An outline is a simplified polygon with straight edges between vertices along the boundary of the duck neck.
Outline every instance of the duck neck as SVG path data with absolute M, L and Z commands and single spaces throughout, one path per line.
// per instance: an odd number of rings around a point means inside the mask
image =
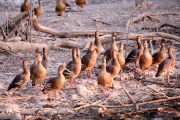
M 143 49 L 143 46 L 140 40 L 137 40 L 138 47 L 139 49 Z
M 43 52 L 43 60 L 47 60 L 48 59 L 46 53 L 47 52 Z
M 42 3 L 43 2 L 39 2 L 39 8 L 43 8 Z
M 23 65 L 23 69 L 24 71 L 22 72 L 28 76 L 30 76 L 30 72 L 26 65 Z
M 72 58 L 74 62 L 77 56 L 76 51 L 74 48 L 72 52 Z
M 106 63 L 103 63 L 101 69 L 101 71 L 106 72 Z
M 59 4 L 63 4 L 62 0 L 56 0 L 56 3 Z
M 172 51 L 168 51 L 169 57 L 169 59 L 175 59 L 172 53 Z
M 149 53 L 149 51 L 146 45 L 144 48 L 143 54 L 144 53 L 146 53 L 144 54 Z
M 115 66 L 119 64 L 116 54 L 115 50 L 114 52 L 113 50 L 113 61 L 112 62 Z
M 24 3 L 25 5 L 29 5 L 29 4 L 28 0 L 25 0 Z
M 119 52 L 120 58 L 123 58 L 124 56 L 123 50 L 121 49 L 119 49 Z
M 95 36 L 95 45 L 99 45 L 100 44 L 99 35 L 96 31 Z
M 60 84 L 64 83 L 64 80 L 65 78 L 63 74 L 63 71 L 59 71 L 58 74 L 58 78 L 60 79 L 58 79 L 60 83 Z
M 164 43 L 161 43 L 161 46 L 160 51 L 165 51 L 165 48 Z

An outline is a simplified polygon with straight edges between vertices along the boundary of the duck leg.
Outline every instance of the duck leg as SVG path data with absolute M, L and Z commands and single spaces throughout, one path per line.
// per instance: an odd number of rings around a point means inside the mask
M 162 82 L 165 83 L 164 80 L 164 75 L 162 75 Z
M 57 100 L 56 91 L 54 92 L 55 96 L 55 102 Z
M 170 83 L 170 77 L 169 72 L 167 76 L 168 82 L 169 85 Z
M 120 81 L 123 80 L 122 75 L 122 69 L 120 72 L 120 80 L 119 78 Z
M 87 71 L 85 69 L 84 73 L 87 80 Z

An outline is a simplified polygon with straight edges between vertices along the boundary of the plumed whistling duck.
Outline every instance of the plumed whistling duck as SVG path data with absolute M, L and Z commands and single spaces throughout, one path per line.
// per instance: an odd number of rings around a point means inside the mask
M 46 77 L 46 70 L 42 64 L 41 61 L 42 63 L 42 59 L 41 55 L 36 55 L 36 58 L 38 61 L 37 65 L 33 72 L 31 79 L 32 79 L 32 86 L 34 86 L 38 83 L 40 83 L 40 87 L 42 87 L 42 83 Z
M 136 43 L 137 41 L 138 48 L 133 49 L 128 55 L 126 58 L 126 64 L 131 63 L 133 63 L 134 67 L 136 70 L 137 71 L 136 65 L 136 61 L 138 61 L 139 60 L 141 55 L 142 55 L 143 51 L 143 46 L 141 42 L 142 36 L 137 36 Z
M 44 94 L 50 92 L 50 91 L 54 91 L 55 95 L 55 102 L 57 100 L 56 97 L 56 92 L 63 87 L 65 80 L 65 76 L 64 78 L 63 72 L 66 68 L 66 66 L 64 65 L 60 65 L 57 72 L 58 76 L 56 77 L 50 78 L 47 82 L 42 91 Z M 51 96 L 50 94 L 49 98 Z
M 38 19 L 42 16 L 43 12 L 42 0 L 38 0 L 38 2 L 39 6 L 36 8 L 34 8 L 34 13 L 37 17 Z
M 20 96 L 22 94 L 21 89 L 25 84 L 26 86 L 26 84 L 28 81 L 30 77 L 30 72 L 28 68 L 27 69 L 28 60 L 24 60 L 23 63 L 23 73 L 16 75 L 12 82 L 10 83 L 8 88 L 7 91 L 9 91 L 14 88 L 19 88 L 20 90 Z
M 76 0 L 76 4 L 78 7 L 78 13 L 80 10 L 80 6 L 83 10 L 84 12 L 84 7 L 87 3 L 87 0 Z
M 47 71 L 47 69 L 49 65 L 49 61 L 50 63 L 48 56 L 47 55 L 47 51 L 45 47 L 43 49 L 43 55 L 42 64 Z
M 73 61 L 70 61 L 67 65 L 66 67 L 67 69 L 63 71 L 63 76 L 64 74 L 65 78 L 70 80 L 70 84 L 72 88 L 72 83 L 73 79 L 74 79 L 80 74 L 81 70 L 81 62 L 80 53 L 80 49 L 78 48 L 73 48 L 72 53 L 72 55 Z
M 81 71 L 85 71 L 85 75 L 87 79 L 86 71 L 89 71 L 88 76 L 91 77 L 91 69 L 95 66 L 97 59 L 96 46 L 95 46 L 93 41 L 91 41 L 89 49 L 90 52 L 86 54 L 81 58 L 82 66 Z
M 162 39 L 161 42 L 161 47 L 159 51 L 155 53 L 154 53 L 152 57 L 153 57 L 153 63 L 151 64 L 155 65 L 159 65 L 162 61 L 166 59 L 166 55 L 165 44 L 166 40 L 164 39 Z
M 24 3 L 21 4 L 21 12 L 25 12 L 26 10 L 28 13 L 31 7 L 31 5 L 28 0 L 24 0 Z
M 168 76 L 168 84 L 170 84 L 170 77 L 169 79 L 170 74 L 169 76 L 170 73 L 173 69 L 175 65 L 175 61 L 176 63 L 175 58 L 172 53 L 174 51 L 175 51 L 174 47 L 172 46 L 171 45 L 168 49 L 169 58 L 162 61 L 159 65 L 158 70 L 156 74 L 156 77 L 161 76 L 162 76 L 163 84 L 164 82 L 164 75 L 167 74 Z
M 143 70 L 148 69 L 148 75 L 149 73 L 149 67 L 151 66 L 152 62 L 152 58 L 151 54 L 150 54 L 148 49 L 148 45 L 147 41 L 145 41 L 144 46 L 143 54 L 140 56 L 139 63 L 141 69 Z

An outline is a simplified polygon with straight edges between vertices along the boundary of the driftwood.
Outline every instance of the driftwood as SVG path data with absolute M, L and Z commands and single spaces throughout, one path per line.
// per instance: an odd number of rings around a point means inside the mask
M 5 41 L 14 34 L 14 31 L 15 33 L 21 24 L 23 22 L 29 19 L 29 16 L 30 14 L 26 12 L 22 12 L 24 13 L 19 14 L 14 18 L 9 21 L 9 19 L 8 21 L 9 23 L 7 27 L 7 24 L 5 24 L 2 26 L 0 34 L 3 35 L 4 41 Z
M 24 44 L 24 42 L 17 42 L 15 46 L 14 42 L 5 42 L 7 43 L 0 42 L 1 46 L 1 49 L 9 51 L 15 51 L 28 50 L 32 51 L 38 47 L 41 46 L 45 46 L 49 49 L 52 49 L 58 47 L 69 47 L 67 48 L 75 47 L 79 47 L 79 48 L 84 50 L 88 48 L 89 46 L 90 41 L 86 42 L 75 42 L 60 40 L 52 42 L 51 43 L 46 45 L 44 43 L 43 45 L 39 43 L 28 43 Z M 84 37 L 90 36 L 94 36 L 95 32 L 96 31 L 83 31 L 73 32 L 75 31 L 69 32 L 63 32 L 52 29 L 42 25 L 38 23 L 34 16 L 33 18 L 33 28 L 38 31 L 42 32 L 56 36 L 63 37 L 69 37 L 86 36 Z M 18 15 L 14 18 L 11 21 L 11 23 L 8 27 L 9 34 L 7 34 L 6 24 L 1 27 L 0 26 L 1 29 L 0 34 L 3 35 L 4 40 L 6 40 L 10 38 L 15 31 L 18 31 L 18 29 L 22 22 L 27 20 L 30 18 L 30 14 L 25 12 Z M 153 36 L 154 40 L 156 38 L 161 39 L 161 37 L 171 39 L 178 41 L 180 41 L 180 37 L 166 33 L 160 32 L 152 32 L 148 33 L 140 34 L 131 33 L 128 33 L 128 39 L 131 40 L 135 40 L 137 36 L 138 35 L 144 36 L 143 37 L 143 39 L 151 39 Z M 100 35 L 101 42 L 102 44 L 106 44 L 111 42 L 111 35 L 112 31 L 101 31 L 101 37 Z M 117 32 L 117 41 L 122 40 L 127 40 L 127 33 L 125 32 L 114 31 Z M 177 15 L 177 13 L 172 13 L 174 14 L 167 13 L 167 15 Z M 149 14 L 148 15 L 152 16 L 155 14 Z M 160 15 L 166 15 L 166 13 L 162 14 Z M 142 15 L 141 15 L 139 16 L 144 16 Z M 134 21 L 138 19 L 133 20 Z M 91 39 L 94 40 L 94 39 L 95 38 Z
M 18 42 L 17 41 L 15 45 L 14 42 L 4 42 L 0 41 L 1 49 L 8 51 L 25 51 L 23 50 L 29 51 L 33 51 L 38 47 L 47 47 L 47 49 L 53 49 L 59 47 L 68 47 L 66 48 L 78 47 L 83 50 L 85 50 L 89 47 L 89 43 L 91 42 L 85 42 L 79 43 L 81 42 L 76 42 L 60 40 L 57 40 L 47 44 L 37 43 L 29 43 L 21 41 Z M 157 37 L 159 39 L 161 39 L 161 37 L 175 40 L 180 42 L 180 37 L 173 35 L 161 32 L 150 32 L 152 33 L 140 34 L 129 33 L 129 40 L 135 40 L 138 34 L 143 36 L 143 39 L 149 39 Z M 106 35 L 106 37 L 102 36 L 102 38 L 100 37 L 102 45 L 110 43 L 112 41 L 111 39 L 111 35 Z M 126 37 L 125 32 L 124 35 L 118 35 L 117 37 L 117 41 L 122 40 L 126 40 L 127 35 Z M 94 40 L 94 39 L 95 38 L 91 39 Z M 71 35 L 71 32 L 70 33 Z
M 124 86 L 122 84 L 121 86 L 125 92 L 128 97 L 131 101 L 135 107 L 136 111 L 137 110 L 139 109 L 137 104 L 135 100 L 133 98 L 128 92 Z
M 77 111 L 84 108 L 89 107 L 96 107 L 111 108 L 123 108 L 132 107 L 135 105 L 133 104 L 123 104 L 123 106 L 115 106 L 103 105 L 99 102 L 101 101 L 97 101 L 91 104 L 89 103 L 79 107 L 78 107 L 73 110 Z M 175 96 L 177 97 L 170 97 L 167 99 L 162 99 L 150 101 L 146 102 L 136 103 L 137 106 L 141 106 L 149 104 L 159 103 L 164 102 L 176 100 L 180 100 L 180 96 Z
M 150 13 L 142 13 L 144 14 L 140 14 L 127 22 L 126 27 L 127 27 L 132 24 L 145 19 L 146 18 L 151 19 L 149 20 L 153 20 L 160 21 L 157 19 L 153 17 L 155 16 L 161 16 L 174 15 L 180 15 L 180 13 L 158 13 L 154 14 Z
M 180 29 L 180 27 L 166 23 L 167 24 L 162 24 L 159 28 L 167 27 L 171 27 L 175 29 Z

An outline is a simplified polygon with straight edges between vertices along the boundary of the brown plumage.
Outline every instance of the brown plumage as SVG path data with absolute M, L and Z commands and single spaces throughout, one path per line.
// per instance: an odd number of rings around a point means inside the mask
M 43 12 L 42 0 L 38 0 L 38 2 L 39 6 L 36 8 L 34 8 L 34 14 L 38 17 L 36 18 L 40 18 L 42 16 Z
M 78 7 L 78 13 L 80 9 L 79 10 L 80 6 L 84 11 L 84 7 L 87 3 L 87 0 L 76 0 L 76 4 Z
M 101 42 L 99 38 L 100 32 L 101 31 L 97 31 L 95 33 L 95 37 L 94 44 L 96 47 L 96 51 L 98 57 L 104 49 L 101 44 Z M 86 54 L 90 52 L 89 48 L 86 53 Z
M 137 41 L 138 48 L 133 49 L 128 55 L 126 58 L 126 64 L 129 63 L 133 63 L 135 69 L 137 70 L 136 67 L 136 61 L 138 61 L 139 60 L 141 55 L 142 55 L 143 51 L 143 46 L 141 42 L 142 36 L 137 36 L 136 43 Z
M 119 50 L 117 56 L 118 61 L 120 65 L 120 69 L 121 67 L 120 72 L 120 80 L 122 80 L 122 73 L 123 69 L 125 66 L 126 61 L 125 60 L 124 56 L 123 49 L 124 46 L 122 42 L 120 42 L 119 46 L 120 44 Z
M 20 96 L 22 94 L 21 89 L 25 84 L 26 86 L 26 84 L 28 81 L 30 77 L 30 72 L 28 68 L 27 69 L 28 60 L 24 60 L 23 63 L 23 73 L 16 75 L 12 82 L 10 84 L 7 90 L 8 91 L 9 91 L 14 88 L 19 88 L 20 90 Z
M 87 76 L 91 77 L 91 69 L 95 66 L 97 59 L 96 46 L 95 46 L 93 41 L 91 41 L 90 46 L 89 48 L 90 52 L 84 55 L 81 60 L 82 64 L 82 66 L 81 71 L 85 71 L 85 75 L 87 79 L 86 71 L 89 71 L 89 75 Z
M 49 59 L 47 55 L 47 51 L 45 47 L 43 49 L 43 55 L 42 64 L 46 70 L 47 70 L 49 63 Z
M 156 74 L 156 78 L 157 77 L 162 75 L 162 79 L 164 84 L 164 75 L 167 74 L 168 76 L 168 84 L 170 84 L 169 73 L 170 75 L 170 73 L 173 69 L 175 65 L 175 59 L 172 53 L 174 51 L 175 51 L 174 47 L 172 46 L 171 45 L 168 49 L 169 58 L 162 61 L 159 65 L 158 70 Z
M 64 4 L 62 0 L 56 0 L 56 6 L 55 10 L 58 16 L 62 16 L 64 13 L 66 9 L 66 5 Z
M 121 69 L 120 65 L 117 58 L 117 53 L 114 49 L 114 51 L 112 51 L 112 54 L 113 56 L 111 65 L 107 66 L 106 68 L 107 72 L 109 72 L 113 78 L 117 77 L 117 76 L 119 73 Z
M 122 69 L 125 67 L 125 62 L 126 62 L 124 57 L 123 48 L 124 46 L 122 42 L 120 42 L 119 46 L 120 44 L 120 46 L 117 56 L 117 58 Z
M 42 91 L 44 94 L 50 92 L 50 91 L 54 91 L 55 95 L 55 101 L 56 99 L 56 92 L 63 87 L 65 80 L 65 76 L 64 78 L 63 72 L 66 68 L 66 66 L 64 65 L 60 65 L 58 68 L 58 72 L 57 70 L 58 77 L 54 77 L 49 79 L 44 87 Z
M 46 70 L 43 66 L 41 62 L 42 62 L 42 58 L 41 55 L 36 55 L 36 58 L 38 61 L 36 68 L 34 70 L 31 79 L 32 77 L 32 86 L 34 86 L 38 83 L 40 83 L 40 88 L 42 85 L 43 80 L 46 78 Z
M 106 70 L 106 60 L 105 55 L 104 57 L 103 55 L 101 68 L 98 74 L 97 79 L 98 85 L 100 85 L 104 87 L 112 87 L 113 85 L 113 79 L 112 75 L 108 72 Z
M 161 42 L 161 47 L 159 51 L 159 52 L 154 53 L 152 57 L 153 57 L 153 65 L 159 65 L 162 61 L 166 59 L 166 54 L 165 45 L 164 45 L 166 41 L 167 40 L 162 39 Z
M 111 47 L 104 52 L 104 56 L 106 56 L 106 62 L 109 63 L 107 62 L 111 61 L 112 57 L 112 51 L 116 50 L 114 51 L 118 52 L 118 48 L 116 42 L 116 34 L 114 31 L 112 34 L 112 42 Z
M 101 44 L 101 42 L 99 38 L 100 32 L 101 31 L 96 31 L 95 34 L 95 39 L 94 44 L 95 44 L 97 48 L 96 50 L 98 57 L 104 49 Z
M 151 54 L 150 54 L 148 49 L 148 45 L 147 41 L 145 41 L 144 46 L 143 54 L 140 56 L 139 63 L 141 69 L 143 70 L 148 69 L 148 75 L 149 73 L 149 67 L 151 66 L 152 62 L 152 58 Z
M 80 49 L 78 48 L 73 48 L 72 53 L 72 55 L 73 61 L 68 63 L 66 67 L 67 68 L 64 72 L 63 70 L 63 76 L 64 74 L 65 78 L 70 80 L 70 84 L 72 88 L 72 82 L 73 78 L 75 80 L 76 77 L 80 74 L 81 70 L 81 62 L 80 53 Z
M 67 8 L 71 9 L 71 7 L 67 1 L 66 0 L 62 0 L 62 1 L 66 6 Z
M 38 61 L 36 57 L 33 63 L 30 67 L 30 73 L 32 77 L 33 72 L 36 67 L 38 62 Z M 39 49 L 36 49 L 35 52 L 35 56 L 39 54 Z M 31 77 L 30 76 L 30 78 L 31 78 Z
M 24 3 L 21 4 L 21 12 L 25 12 L 26 10 L 28 13 L 31 7 L 30 2 L 29 4 L 28 0 L 24 0 Z

